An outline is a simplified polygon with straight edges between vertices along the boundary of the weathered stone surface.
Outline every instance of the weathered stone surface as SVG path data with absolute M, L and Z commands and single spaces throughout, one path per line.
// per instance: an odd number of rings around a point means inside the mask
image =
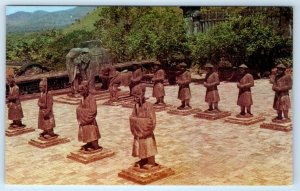
M 237 124 L 244 125 L 251 125 L 265 120 L 265 117 L 261 116 L 257 116 L 249 117 L 242 118 L 234 116 L 231 116 L 227 118 L 226 117 L 225 122 Z
M 122 171 L 118 173 L 118 176 L 128 180 L 132 181 L 136 183 L 145 185 L 160 179 L 165 178 L 169 176 L 174 175 L 175 173 L 172 169 L 161 165 L 159 165 L 150 169 L 143 169 L 136 167 L 129 167 L 128 169 L 122 170 Z
M 82 150 L 71 152 L 68 156 L 67 154 L 67 158 L 74 160 L 81 163 L 86 164 L 100 160 L 104 158 L 112 156 L 115 154 L 114 151 L 107 149 L 103 148 L 102 150 L 92 151 L 89 152 L 85 151 L 80 151 Z
M 167 112 L 167 113 L 177 115 L 185 116 L 197 113 L 201 111 L 201 109 L 199 108 L 185 109 L 181 110 L 176 108 L 173 108 L 168 111 Z
M 31 139 L 28 143 L 31 145 L 35 146 L 39 148 L 46 148 L 60 144 L 63 144 L 71 141 L 67 138 L 63 138 L 63 137 L 58 136 L 56 137 L 55 137 L 47 139 L 40 137 L 36 139 Z
M 260 128 L 262 128 L 274 130 L 283 131 L 287 132 L 292 130 L 292 124 L 291 122 L 281 123 L 272 122 L 268 123 L 262 123 L 260 126 Z
M 30 127 L 22 126 L 24 127 L 13 127 L 9 126 L 7 130 L 5 131 L 5 135 L 9 137 L 14 136 L 20 135 L 26 133 L 32 132 L 36 130 L 35 129 Z
M 200 112 L 195 115 L 194 116 L 194 117 L 199 118 L 210 120 L 215 120 L 230 116 L 232 114 L 228 111 L 224 111 L 216 112 L 203 111 L 205 112 Z

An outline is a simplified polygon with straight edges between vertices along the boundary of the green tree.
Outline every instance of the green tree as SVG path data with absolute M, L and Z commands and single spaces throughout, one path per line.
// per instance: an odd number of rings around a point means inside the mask
M 107 48 L 109 48 L 118 61 L 126 61 L 136 59 L 147 59 L 152 58 L 165 59 L 168 61 L 174 59 L 174 57 L 183 57 L 186 53 L 186 46 L 185 41 L 186 41 L 182 11 L 176 7 L 103 7 L 100 16 L 100 20 L 95 25 L 96 29 L 95 32 L 98 38 L 100 38 L 103 44 Z
M 192 54 L 193 62 L 197 64 L 203 65 L 207 59 L 212 60 L 215 64 L 219 61 L 221 56 L 225 56 L 236 66 L 242 63 L 248 64 L 252 69 L 259 70 L 269 70 L 273 65 L 275 59 L 284 56 L 291 56 L 291 52 L 283 50 L 290 47 L 290 41 L 279 33 L 274 26 L 268 22 L 266 16 L 261 14 L 253 15 L 252 14 L 243 16 L 239 15 L 232 16 L 229 21 L 221 23 L 210 29 L 205 33 L 199 33 L 189 39 L 189 44 Z

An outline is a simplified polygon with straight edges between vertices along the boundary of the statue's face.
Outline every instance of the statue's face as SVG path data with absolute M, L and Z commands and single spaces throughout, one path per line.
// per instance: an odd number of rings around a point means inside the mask
M 140 94 L 135 94 L 133 95 L 134 97 L 135 104 L 136 103 L 140 105 L 142 105 L 142 104 L 145 99 L 144 98 L 144 94 L 142 93 Z
M 282 75 L 285 71 L 285 69 L 281 68 L 277 68 L 277 72 L 276 70 L 277 74 L 278 75 Z
M 44 93 L 46 92 L 46 85 L 44 84 L 40 84 L 39 87 L 40 91 Z
M 239 72 L 242 74 L 245 74 L 246 72 L 247 71 L 243 68 L 239 68 Z
M 206 67 L 205 70 L 209 73 L 213 71 L 213 68 L 209 67 Z
M 14 82 L 13 80 L 9 80 L 8 83 L 9 86 L 12 87 L 13 87 L 15 83 Z
M 137 65 L 133 65 L 133 70 L 137 70 L 138 69 Z
M 89 90 L 87 85 L 80 85 L 79 88 L 79 92 L 81 96 L 86 97 L 88 96 Z

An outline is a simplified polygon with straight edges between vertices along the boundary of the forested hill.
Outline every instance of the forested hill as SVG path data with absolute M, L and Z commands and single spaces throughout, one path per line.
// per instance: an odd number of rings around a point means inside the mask
M 69 25 L 73 23 L 94 10 L 97 7 L 93 6 L 81 6 L 72 9 L 61 11 L 53 12 L 37 11 L 33 13 L 23 12 L 19 12 L 6 16 L 6 22 L 7 32 L 10 33 L 34 32 L 50 29 L 57 28 L 64 28 Z

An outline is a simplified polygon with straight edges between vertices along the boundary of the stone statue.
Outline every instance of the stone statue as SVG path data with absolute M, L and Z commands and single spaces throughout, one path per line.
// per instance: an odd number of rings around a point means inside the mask
M 134 63 L 132 67 L 133 67 L 132 78 L 131 77 L 131 82 L 129 86 L 130 90 L 130 95 L 132 95 L 132 90 L 136 85 L 140 84 L 140 83 L 142 79 L 143 75 L 141 68 L 137 63 Z
M 117 75 L 117 71 L 113 65 L 111 64 L 102 64 L 104 65 L 100 66 L 99 76 L 101 79 L 102 84 L 101 89 L 105 90 L 109 89 L 110 80 Z
M 14 77 L 8 77 L 7 81 L 9 86 L 9 93 L 7 97 L 8 116 L 8 119 L 14 121 L 9 125 L 12 127 L 25 127 L 24 123 L 23 125 L 21 119 L 24 117 L 20 99 L 19 88 L 16 84 L 15 81 Z
M 207 72 L 204 82 L 204 88 L 205 86 L 207 90 L 206 91 L 205 102 L 207 102 L 209 106 L 209 109 L 206 111 L 215 111 L 219 112 L 218 103 L 220 100 L 220 99 L 217 86 L 220 84 L 218 72 L 214 71 L 214 67 L 212 64 L 208 63 L 205 65 L 205 70 L 206 68 Z
M 89 81 L 89 85 L 90 93 L 94 93 L 95 91 L 95 76 L 98 75 L 100 65 L 105 64 L 111 63 L 111 57 L 107 50 L 103 48 L 99 47 L 93 47 L 89 48 L 74 48 L 70 50 L 66 57 L 66 65 L 68 73 L 69 79 L 70 84 L 71 82 L 71 89 L 73 96 L 77 91 L 76 87 L 77 79 L 77 69 L 79 70 L 82 80 L 86 80 Z
M 132 153 L 132 157 L 138 157 L 141 159 L 135 163 L 135 167 L 146 168 L 153 167 L 157 165 L 155 161 L 155 156 L 157 153 L 157 148 L 154 134 L 153 132 L 155 128 L 156 124 L 156 117 L 155 112 L 151 103 L 145 101 L 145 93 L 146 89 L 144 85 L 140 84 L 133 87 L 132 93 L 134 97 L 135 105 L 132 113 L 129 119 L 130 123 L 130 127 L 132 134 L 134 138 Z
M 289 110 L 290 107 L 291 109 L 291 105 L 289 96 L 289 92 L 292 88 L 292 79 L 290 75 L 285 73 L 286 67 L 282 64 L 280 64 L 276 66 L 277 70 L 277 73 L 275 78 L 273 82 L 273 86 L 272 88 L 275 93 L 274 101 L 273 106 L 274 109 L 277 110 L 277 117 L 273 120 L 278 121 L 290 121 L 288 114 Z
M 100 139 L 100 134 L 98 126 L 96 121 L 97 109 L 96 101 L 92 94 L 90 94 L 89 89 L 89 82 L 87 81 L 83 81 L 79 87 L 79 93 L 81 94 L 82 98 L 82 99 L 79 105 L 76 110 L 77 118 L 78 124 L 79 122 L 78 140 L 82 142 L 87 143 L 81 147 L 81 150 L 87 151 L 91 151 L 101 149 L 103 148 L 98 145 L 98 139 Z
M 155 63 L 154 61 L 154 66 L 155 72 L 153 77 L 152 80 L 154 83 L 153 90 L 153 94 L 152 96 L 156 98 L 156 103 L 154 104 L 161 104 L 165 105 L 164 98 L 165 94 L 164 85 L 163 83 L 165 78 L 165 72 L 161 67 L 161 63 L 157 61 Z
M 179 74 L 180 75 L 176 76 L 176 82 L 179 86 L 178 97 L 181 101 L 182 105 L 176 108 L 181 110 L 186 108 L 189 109 L 192 107 L 190 105 L 191 93 L 189 85 L 191 82 L 191 76 L 190 72 L 186 70 L 187 65 L 185 63 L 181 63 L 178 65 L 179 69 Z
M 112 78 L 111 77 L 109 85 L 110 99 L 112 101 L 116 101 L 118 100 L 118 96 L 117 92 L 119 91 L 119 87 L 122 85 L 123 86 L 130 86 L 131 81 L 132 77 L 132 72 L 124 71 L 123 72 L 119 72 L 113 73 L 115 74 L 111 76 Z
M 241 110 L 240 114 L 237 115 L 237 117 L 252 117 L 253 115 L 251 112 L 251 107 L 253 104 L 252 96 L 251 91 L 251 87 L 255 86 L 254 85 L 254 80 L 252 75 L 247 71 L 248 67 L 244 64 L 243 64 L 239 66 L 239 71 L 242 77 L 241 78 L 237 84 L 239 91 L 238 97 L 237 104 L 238 105 L 240 106 Z M 247 114 L 246 112 L 247 109 Z
M 45 78 L 44 78 L 40 81 L 39 85 L 40 91 L 41 92 L 40 96 L 38 100 L 39 111 L 38 120 L 38 128 L 44 131 L 40 134 L 40 136 L 44 138 L 57 137 L 58 135 L 54 133 L 55 121 L 53 113 L 53 97 L 51 91 L 48 91 L 47 79 Z

